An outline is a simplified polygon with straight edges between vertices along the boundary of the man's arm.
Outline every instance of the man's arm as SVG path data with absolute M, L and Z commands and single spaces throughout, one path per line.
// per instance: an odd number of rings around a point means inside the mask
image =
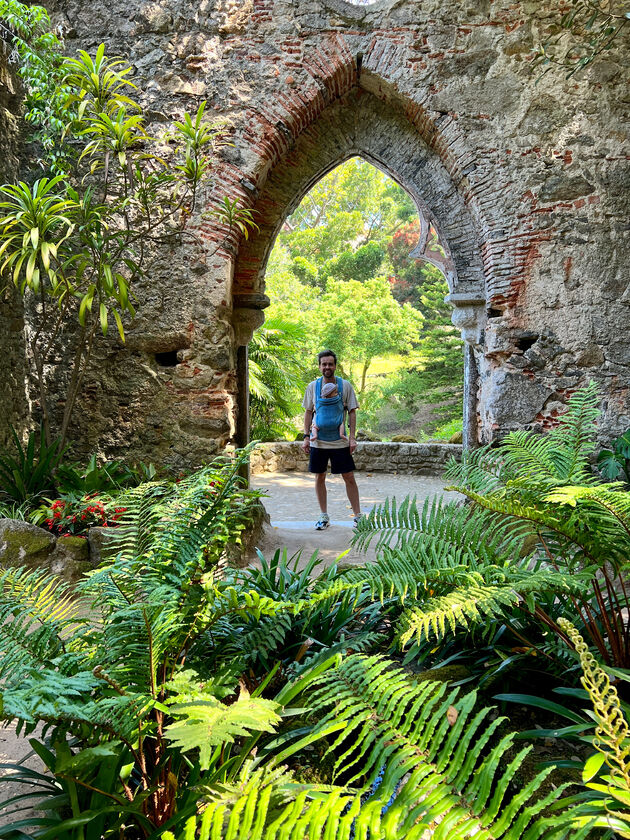
M 308 408 L 305 412 L 304 421 L 304 435 L 303 448 L 306 453 L 308 453 L 310 449 L 310 442 L 309 437 L 306 436 L 310 434 L 311 424 L 312 424 L 313 410 Z
M 356 409 L 348 410 L 349 441 L 349 446 L 351 455 L 355 451 L 357 446 L 357 442 L 355 437 L 356 427 Z

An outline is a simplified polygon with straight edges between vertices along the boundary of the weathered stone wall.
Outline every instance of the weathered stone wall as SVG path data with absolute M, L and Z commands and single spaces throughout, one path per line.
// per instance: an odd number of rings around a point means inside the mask
M 353 456 L 358 471 L 398 473 L 413 475 L 441 475 L 447 462 L 452 458 L 461 459 L 462 446 L 457 444 L 445 444 L 431 443 L 421 444 L 386 442 L 360 442 Z M 301 442 L 282 442 L 262 443 L 256 447 L 251 456 L 251 473 L 295 471 L 306 472 L 308 468 L 308 457 L 304 454 Z
M 23 311 L 21 299 L 12 286 L 8 286 L 0 295 L 0 447 L 8 441 L 10 425 L 21 433 L 26 425 L 28 416 L 28 403 L 26 379 L 26 358 Z M 13 182 L 18 171 L 21 130 L 20 114 L 21 104 L 19 85 L 12 65 L 8 62 L 8 50 L 0 39 L 0 183 Z M 5 282 L 0 280 L 0 290 Z
M 215 185 L 205 202 L 211 208 L 225 194 L 256 211 L 260 232 L 242 243 L 208 219 L 198 224 L 199 244 L 166 256 L 141 291 L 137 318 L 124 349 L 113 339 L 102 343 L 72 430 L 89 448 L 156 459 L 173 466 L 202 461 L 234 435 L 239 404 L 244 411 L 243 370 L 237 374 L 237 345 L 247 342 L 247 328 L 260 321 L 266 260 L 281 222 L 318 178 L 348 156 L 359 154 L 386 170 L 410 192 L 446 242 L 453 267 L 449 280 L 455 320 L 471 348 L 467 359 L 468 419 L 477 440 L 489 440 L 511 428 L 544 428 L 552 425 L 570 393 L 593 377 L 604 393 L 603 438 L 630 425 L 628 386 L 630 363 L 627 197 L 627 55 L 622 42 L 583 74 L 567 80 L 559 70 L 539 78 L 528 57 L 532 45 L 545 38 L 557 17 L 561 1 L 493 0 L 468 4 L 453 0 L 381 0 L 373 6 L 357 7 L 338 0 L 173 0 L 125 3 L 118 0 L 56 0 L 53 17 L 64 25 L 69 50 L 105 43 L 109 52 L 130 58 L 156 126 L 207 99 L 210 111 L 230 120 L 233 146 L 224 150 Z M 155 360 L 156 351 L 177 350 L 177 365 L 163 369 Z

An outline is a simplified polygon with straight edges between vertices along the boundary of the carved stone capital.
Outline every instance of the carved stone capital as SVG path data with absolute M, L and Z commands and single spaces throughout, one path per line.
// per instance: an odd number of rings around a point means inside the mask
M 451 315 L 452 323 L 461 331 L 463 339 L 469 344 L 478 345 L 481 340 L 481 334 L 485 319 L 485 298 L 480 297 L 478 293 L 452 293 L 444 299 L 453 305 L 453 311 Z
M 237 346 L 246 346 L 251 341 L 254 331 L 260 327 L 264 322 L 265 318 L 263 312 L 259 309 L 240 307 L 233 310 L 232 319 L 232 324 L 234 329 L 235 341 Z

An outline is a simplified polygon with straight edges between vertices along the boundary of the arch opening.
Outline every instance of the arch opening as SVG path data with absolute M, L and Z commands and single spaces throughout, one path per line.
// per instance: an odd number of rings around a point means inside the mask
M 452 306 L 446 302 L 452 280 L 452 262 L 434 227 L 422 214 L 423 207 L 380 166 L 376 166 L 361 155 L 351 155 L 314 183 L 281 225 L 266 267 L 265 292 L 272 301 L 264 325 L 256 332 L 250 345 L 251 435 L 259 440 L 294 439 L 301 429 L 300 403 L 306 383 L 317 376 L 316 355 L 324 346 L 338 353 L 338 373 L 353 384 L 361 405 L 358 429 L 362 439 L 406 438 L 448 440 L 462 431 L 463 351 L 459 332 L 451 323 Z
M 386 101 L 362 88 L 354 88 L 328 105 L 309 125 L 302 129 L 286 154 L 262 174 L 253 205 L 259 228 L 239 249 L 233 277 L 233 297 L 236 322 L 246 310 L 257 310 L 258 324 L 262 323 L 262 310 L 270 304 L 265 289 L 265 275 L 273 246 L 285 223 L 313 187 L 324 177 L 346 161 L 358 157 L 393 179 L 411 198 L 423 225 L 411 256 L 438 265 L 447 278 L 449 303 L 454 307 L 453 320 L 467 343 L 467 368 L 473 372 L 465 378 L 464 415 L 465 439 L 476 440 L 476 381 L 474 374 L 474 348 L 479 346 L 485 307 L 484 269 L 475 220 L 465 198 L 457 188 L 438 155 L 424 140 L 399 103 Z M 241 441 L 245 440 L 243 413 L 248 399 L 241 392 L 239 396 Z M 430 252 L 436 240 L 445 252 Z M 249 337 L 240 339 L 239 344 L 246 345 Z

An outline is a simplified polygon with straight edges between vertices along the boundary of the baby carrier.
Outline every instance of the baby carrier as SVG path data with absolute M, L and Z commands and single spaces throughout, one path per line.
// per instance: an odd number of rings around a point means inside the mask
M 316 379 L 315 412 L 315 421 L 317 425 L 319 439 L 328 442 L 340 440 L 339 428 L 344 421 L 343 388 L 343 381 L 341 377 L 336 377 L 338 392 L 338 396 L 334 398 L 323 398 L 321 394 L 322 382 L 323 377 Z

